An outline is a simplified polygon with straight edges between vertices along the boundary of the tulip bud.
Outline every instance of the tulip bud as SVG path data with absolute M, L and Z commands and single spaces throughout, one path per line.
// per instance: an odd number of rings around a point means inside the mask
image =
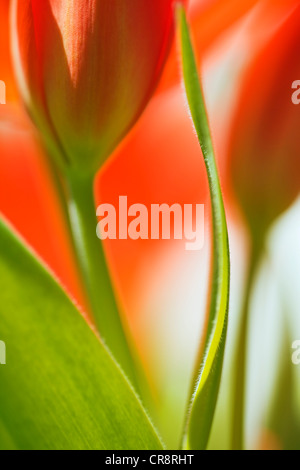
M 168 51 L 173 30 L 174 0 L 42 0 L 12 0 L 13 38 L 13 51 L 18 81 L 24 101 L 33 119 L 47 141 L 54 148 L 64 168 L 71 166 L 81 172 L 94 173 L 110 154 L 133 125 L 145 107 L 158 81 Z
M 300 62 L 299 58 L 300 36 L 299 24 L 300 20 L 300 7 L 297 7 L 275 33 L 253 61 L 246 73 L 232 129 L 232 133 L 229 151 L 230 155 L 231 174 L 233 179 L 234 188 L 249 223 L 253 236 L 261 240 L 270 225 L 294 200 L 299 193 L 300 185 L 300 143 L 299 136 L 300 106 L 296 106 L 292 101 L 293 91 L 292 86 L 295 80 L 300 79 Z

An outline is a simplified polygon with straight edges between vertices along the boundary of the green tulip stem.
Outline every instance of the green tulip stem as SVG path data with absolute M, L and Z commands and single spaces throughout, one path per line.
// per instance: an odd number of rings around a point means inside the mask
M 133 355 L 130 349 L 124 330 L 124 326 L 120 317 L 115 295 L 107 265 L 102 243 L 98 238 L 96 232 L 97 222 L 94 195 L 94 177 L 89 175 L 82 175 L 78 172 L 69 172 L 67 176 L 69 199 L 68 206 L 71 229 L 81 272 L 82 280 L 92 312 L 102 340 L 107 346 L 127 376 L 135 387 L 137 386 Z
M 240 323 L 239 327 L 236 354 L 234 364 L 233 393 L 233 406 L 232 439 L 231 445 L 233 450 L 243 450 L 245 446 L 245 417 L 246 387 L 247 356 L 248 340 L 249 314 L 251 304 L 251 295 L 254 285 L 255 277 L 259 260 L 260 260 L 261 249 L 259 244 L 253 244 L 251 248 L 249 263 L 246 278 L 245 290 Z

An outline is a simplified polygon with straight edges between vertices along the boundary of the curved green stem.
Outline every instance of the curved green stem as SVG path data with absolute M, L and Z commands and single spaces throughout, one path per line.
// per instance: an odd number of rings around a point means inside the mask
M 81 271 L 82 281 L 101 337 L 132 383 L 137 387 L 134 361 L 124 331 L 115 298 L 102 245 L 96 234 L 97 223 L 93 189 L 94 177 L 89 175 L 82 175 L 77 172 L 69 172 L 67 176 L 69 199 L 69 213 L 71 228 Z
M 204 342 L 204 347 L 201 345 L 196 364 L 194 378 L 192 386 L 193 392 L 191 399 L 191 405 L 187 414 L 182 446 L 188 449 L 200 450 L 206 448 L 210 434 L 219 390 L 222 370 L 227 331 L 230 282 L 230 261 L 227 226 L 222 193 L 205 104 L 202 88 L 198 75 L 196 61 L 184 8 L 179 4 L 177 10 L 177 15 L 183 74 L 185 89 L 190 111 L 201 148 L 206 168 L 210 191 L 213 227 L 212 272 L 207 325 Z
M 232 440 L 231 442 L 232 450 L 243 450 L 245 445 L 245 438 L 244 434 L 245 430 L 245 411 L 246 389 L 246 377 L 247 355 L 248 337 L 249 315 L 251 299 L 251 295 L 254 283 L 257 266 L 260 258 L 261 249 L 260 245 L 253 244 L 251 250 L 250 259 L 246 281 L 246 287 L 244 295 L 241 320 L 238 338 L 236 356 L 234 365 L 233 398 L 233 407 Z

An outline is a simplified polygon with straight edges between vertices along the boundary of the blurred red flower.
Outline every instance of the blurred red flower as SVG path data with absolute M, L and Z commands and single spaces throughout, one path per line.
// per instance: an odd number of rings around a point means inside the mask
M 238 98 L 238 104 L 232 124 L 231 138 L 228 150 L 230 161 L 230 168 L 235 192 L 249 223 L 252 233 L 255 238 L 261 239 L 270 225 L 294 200 L 299 193 L 300 187 L 300 166 L 299 153 L 300 149 L 299 132 L 299 124 L 300 108 L 292 104 L 292 84 L 300 75 L 300 63 L 298 53 L 300 42 L 300 32 L 299 28 L 300 14 L 299 5 L 289 16 L 267 42 L 256 54 L 243 76 L 241 91 Z

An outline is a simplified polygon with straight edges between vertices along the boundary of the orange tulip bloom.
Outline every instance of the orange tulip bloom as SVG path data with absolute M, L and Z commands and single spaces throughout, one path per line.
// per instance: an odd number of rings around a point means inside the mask
M 72 166 L 84 172 L 95 172 L 135 122 L 147 103 L 158 81 L 170 44 L 174 23 L 174 0 L 129 1 L 117 0 L 43 0 L 12 0 L 13 32 L 13 48 L 17 74 L 24 101 L 39 128 L 47 139 L 47 143 L 55 144 L 55 155 L 59 154 L 64 167 Z
M 299 131 L 300 108 L 292 103 L 292 83 L 300 77 L 300 63 L 299 59 L 300 33 L 299 27 L 300 15 L 300 7 L 298 6 L 272 37 L 262 50 L 255 57 L 245 75 L 238 106 L 232 128 L 232 135 L 229 149 L 231 170 L 235 191 L 245 213 L 254 236 L 261 238 L 273 220 L 289 207 L 299 193 L 300 188 Z

